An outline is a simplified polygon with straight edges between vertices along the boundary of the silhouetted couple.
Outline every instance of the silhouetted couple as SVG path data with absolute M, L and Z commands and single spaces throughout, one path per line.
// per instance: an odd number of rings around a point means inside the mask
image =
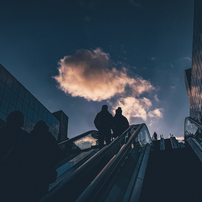
M 102 108 L 102 109 L 96 116 L 94 122 L 95 126 L 98 130 L 98 134 L 99 148 L 101 149 L 104 145 L 104 140 L 105 140 L 107 145 L 110 144 L 112 135 L 111 132 L 112 129 L 113 131 L 113 137 L 116 137 L 121 135 L 129 126 L 129 124 L 126 118 L 122 115 L 122 111 L 120 107 L 116 110 L 116 113 L 114 117 L 109 113 L 107 105 L 103 105 Z
M 49 182 L 50 183 L 55 181 L 57 175 L 56 171 L 55 166 L 59 158 L 59 150 L 57 146 L 57 142 L 50 132 L 48 127 L 44 121 L 37 122 L 30 134 L 20 128 L 24 125 L 24 118 L 23 114 L 19 111 L 13 111 L 8 115 L 7 119 L 7 123 L 5 127 L 0 129 L 0 193 L 1 201 L 36 201 L 48 191 Z

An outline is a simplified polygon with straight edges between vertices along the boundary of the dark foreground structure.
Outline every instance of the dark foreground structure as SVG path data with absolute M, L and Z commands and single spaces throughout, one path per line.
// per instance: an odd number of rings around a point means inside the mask
M 63 147 L 69 145 L 70 151 L 72 157 L 58 167 L 58 177 L 56 181 L 49 186 L 49 193 L 43 197 L 40 201 L 109 201 L 139 201 L 143 202 L 152 201 L 201 201 L 202 195 L 200 184 L 202 179 L 202 148 L 200 138 L 202 129 L 202 125 L 191 118 L 186 118 L 185 123 L 185 143 L 179 142 L 173 135 L 168 139 L 161 138 L 160 140 L 152 141 L 148 130 L 146 124 L 133 125 L 128 128 L 124 133 L 99 151 L 97 143 L 98 135 L 97 131 L 90 131 L 79 136 L 64 142 L 59 146 Z

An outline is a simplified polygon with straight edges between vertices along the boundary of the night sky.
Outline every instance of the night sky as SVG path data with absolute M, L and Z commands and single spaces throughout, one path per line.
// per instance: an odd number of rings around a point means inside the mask
M 163 134 L 166 138 L 171 133 L 178 137 L 183 136 L 184 117 L 189 116 L 189 104 L 184 81 L 184 70 L 191 67 L 193 28 L 193 0 L 152 0 L 90 0 L 86 1 L 82 0 L 56 1 L 50 0 L 30 1 L 20 0 L 16 1 L 2 0 L 0 4 L 0 63 L 9 71 L 43 104 L 52 112 L 62 109 L 69 117 L 69 123 L 68 136 L 72 137 L 95 128 L 93 123 L 96 113 L 100 111 L 103 104 L 107 104 L 111 113 L 118 107 L 122 107 L 123 113 L 133 124 L 145 122 L 150 130 L 151 136 L 155 130 L 158 135 Z

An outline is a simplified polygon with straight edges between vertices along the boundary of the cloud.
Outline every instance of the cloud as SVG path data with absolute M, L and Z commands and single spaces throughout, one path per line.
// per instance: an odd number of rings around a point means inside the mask
M 157 102 L 161 102 L 158 98 L 156 94 L 154 96 L 154 100 Z
M 105 100 L 112 106 L 112 110 L 115 111 L 117 107 L 121 107 L 124 115 L 130 120 L 133 118 L 142 118 L 145 122 L 148 118 L 154 122 L 154 121 L 163 116 L 162 109 L 152 109 L 152 103 L 150 99 L 145 97 L 146 93 L 150 93 L 155 90 L 156 90 L 149 81 L 145 80 L 141 77 L 137 75 L 132 75 L 130 71 L 121 65 L 121 68 L 118 69 L 116 64 L 110 59 L 110 55 L 104 52 L 99 48 L 93 50 L 79 50 L 73 55 L 68 55 L 63 58 L 59 61 L 59 66 L 58 68 L 59 74 L 53 77 L 58 83 L 58 88 L 65 92 L 67 94 L 69 94 L 73 97 L 82 97 L 89 101 L 96 101 L 100 102 Z M 156 94 L 153 98 L 157 101 L 159 101 Z
M 120 98 L 113 106 L 113 111 L 116 111 L 114 110 L 118 108 L 116 107 L 121 107 L 124 115 L 124 117 L 125 115 L 130 122 L 131 118 L 141 118 L 145 121 L 146 121 L 148 117 L 153 118 L 162 118 L 163 116 L 163 109 L 156 109 L 152 111 L 150 111 L 151 106 L 152 108 L 152 103 L 149 99 L 144 97 L 138 99 L 134 97 L 128 97 L 124 98 Z
M 193 60 L 189 57 L 186 57 L 182 59 L 191 61 Z
M 59 75 L 54 77 L 59 85 L 58 87 L 66 93 L 71 95 L 74 97 L 82 97 L 90 101 L 101 101 L 109 99 L 119 94 L 120 95 L 125 93 L 125 89 L 129 88 L 133 96 L 139 96 L 140 94 L 154 90 L 154 88 L 149 81 L 147 81 L 140 77 L 133 78 L 128 76 L 129 75 L 125 67 L 118 71 L 115 67 L 112 67 L 112 62 L 109 57 L 109 54 L 103 52 L 101 49 L 98 48 L 92 51 L 88 50 L 80 50 L 75 53 L 75 55 L 67 56 L 60 60 L 59 65 Z
M 148 114 L 149 117 L 154 118 L 162 118 L 163 116 L 163 109 L 161 108 L 157 108 L 159 109 L 156 109 L 152 111 L 151 110 Z
M 174 90 L 176 87 L 177 86 L 170 86 L 170 88 Z

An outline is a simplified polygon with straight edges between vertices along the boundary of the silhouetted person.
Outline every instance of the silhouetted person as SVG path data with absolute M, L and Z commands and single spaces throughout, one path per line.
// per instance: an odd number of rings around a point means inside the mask
M 126 117 L 122 115 L 122 112 L 121 107 L 118 107 L 117 111 L 116 109 L 116 113 L 114 117 L 113 118 L 113 136 L 114 138 L 121 135 L 129 126 L 129 123 Z
M 154 132 L 153 137 L 153 141 L 157 141 L 157 134 L 158 133 Z
M 50 182 L 51 183 L 55 181 L 57 176 L 57 172 L 56 171 L 55 166 L 58 161 L 60 157 L 60 151 L 57 145 L 57 141 L 49 131 L 49 128 L 43 120 L 37 122 L 30 134 L 30 140 L 31 145 L 30 146 L 30 156 L 32 163 L 32 178 L 32 185 L 31 185 L 33 196 L 37 199 L 44 195 L 48 190 Z
M 102 108 L 102 109 L 96 116 L 94 122 L 95 126 L 98 130 L 98 134 L 99 148 L 102 148 L 104 145 L 104 140 L 106 140 L 106 144 L 109 144 L 111 142 L 111 138 L 112 120 L 113 116 L 109 113 L 107 105 L 103 105 Z
M 26 145 L 28 138 L 28 133 L 21 129 L 24 123 L 24 117 L 22 112 L 18 111 L 14 111 L 9 114 L 7 118 L 7 122 L 5 127 L 0 129 L 0 196 L 2 201 L 25 201 L 24 193 L 27 193 L 25 174 L 23 171 L 24 165 L 24 158 L 25 160 L 24 151 L 24 146 Z
M 22 112 L 17 110 L 12 112 L 8 115 L 7 120 L 6 126 L 0 129 L 0 159 L 2 159 L 8 152 L 11 149 L 18 143 L 25 138 L 27 138 L 28 133 L 21 128 L 24 124 L 24 116 Z

